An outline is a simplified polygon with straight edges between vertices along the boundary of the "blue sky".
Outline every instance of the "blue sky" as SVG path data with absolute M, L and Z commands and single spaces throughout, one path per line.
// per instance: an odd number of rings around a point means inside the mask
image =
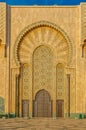
M 81 1 L 82 2 L 86 2 L 86 0 L 4 0 L 0 0 L 0 2 L 5 2 L 6 1 L 7 4 L 14 5 L 79 5 Z

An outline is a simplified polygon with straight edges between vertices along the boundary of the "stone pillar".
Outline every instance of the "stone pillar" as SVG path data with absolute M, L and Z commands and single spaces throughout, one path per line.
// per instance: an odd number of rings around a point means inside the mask
M 32 93 L 31 80 L 31 76 L 32 78 L 31 73 L 31 69 L 29 65 L 28 64 L 24 64 L 23 66 L 22 75 L 22 111 L 23 117 L 27 117 L 26 116 L 28 117 L 28 115 L 31 119 L 32 117 Z
M 22 92 L 23 94 L 22 89 L 22 70 L 23 70 L 21 65 L 20 69 L 19 82 L 19 117 L 22 117 L 22 94 L 23 96 Z
M 56 118 L 56 100 L 53 100 L 53 106 L 52 104 L 53 110 L 53 118 Z
M 15 98 L 15 108 L 16 106 L 15 111 L 16 117 L 20 116 L 19 115 L 19 75 L 17 73 L 16 78 L 16 85 Z
M 66 116 L 70 117 L 70 74 L 67 74 L 67 97 L 68 107 L 67 111 L 68 109 L 68 115 Z
M 29 117 L 32 118 L 32 113 L 33 107 L 32 106 L 33 102 L 32 101 L 32 96 L 31 99 L 29 102 Z
M 29 76 L 29 118 L 32 118 L 33 116 L 33 100 L 34 100 L 32 92 L 33 91 L 32 86 L 32 79 L 33 81 L 32 76 L 32 66 L 30 66 L 29 73 L 30 71 Z

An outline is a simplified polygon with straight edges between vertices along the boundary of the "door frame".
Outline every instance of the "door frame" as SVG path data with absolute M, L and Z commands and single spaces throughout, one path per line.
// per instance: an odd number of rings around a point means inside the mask
M 48 91 L 44 89 L 42 89 L 37 92 L 35 96 L 35 100 L 33 100 L 33 117 L 39 117 L 37 116 L 37 97 L 39 96 L 39 94 L 41 91 L 44 91 L 47 92 L 48 95 L 49 97 L 49 102 L 51 106 L 50 110 L 51 109 L 51 112 L 50 111 L 51 115 L 49 117 L 52 117 L 52 104 L 54 104 L 52 103 L 51 97 Z M 48 117 L 48 116 L 47 117 Z
M 57 116 L 59 115 L 58 112 L 58 102 L 60 102 L 61 101 L 63 109 L 62 107 L 62 116 L 61 117 L 64 117 L 64 100 L 63 99 L 59 99 L 57 100 L 56 101 L 56 117 L 60 117 L 61 116 Z

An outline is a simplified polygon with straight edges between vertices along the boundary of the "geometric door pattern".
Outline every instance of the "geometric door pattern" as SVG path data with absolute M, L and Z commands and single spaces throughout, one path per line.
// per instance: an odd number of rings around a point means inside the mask
M 59 117 L 64 117 L 64 100 L 57 100 L 56 103 L 56 116 Z
M 29 100 L 22 100 L 22 116 L 24 117 L 28 117 L 29 115 Z
M 43 89 L 44 90 L 40 90 L 36 95 L 36 97 L 34 103 L 34 116 L 37 117 L 51 117 L 52 111 L 51 106 L 52 108 L 51 103 L 51 99 L 49 93 Z

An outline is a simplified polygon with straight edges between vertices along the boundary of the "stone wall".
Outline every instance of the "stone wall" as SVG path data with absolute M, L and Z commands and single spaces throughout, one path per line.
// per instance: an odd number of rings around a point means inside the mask
M 85 102 L 86 98 L 86 90 L 85 92 L 86 88 L 86 58 L 84 57 L 82 57 L 82 46 L 84 43 L 84 41 L 86 37 L 86 26 L 85 28 L 86 20 L 86 12 L 85 14 L 86 8 L 86 3 L 81 3 L 80 7 L 79 8 L 79 14 L 80 12 L 79 19 L 80 23 L 79 21 L 79 28 L 80 26 L 79 31 L 79 42 L 77 43 L 76 56 L 76 61 L 77 59 L 76 64 L 76 112 L 79 113 L 86 113 L 86 100 Z
M 6 44 L 6 3 L 0 3 L 0 39 L 1 39 L 3 44 Z
M 47 44 L 52 45 L 53 51 L 56 45 L 57 44 L 53 45 L 53 36 L 54 32 L 53 30 L 47 33 L 48 27 L 45 27 L 45 29 L 39 28 L 38 27 L 38 32 L 36 28 L 30 31 L 30 35 L 28 32 L 24 37 L 23 31 L 24 32 L 23 30 L 29 28 L 29 26 L 35 24 L 39 22 L 45 21 L 56 25 L 66 32 L 71 42 L 72 54 L 71 59 L 71 63 L 68 67 L 68 71 L 66 67 L 65 69 L 65 73 L 63 74 L 70 74 L 70 111 L 71 113 L 75 113 L 76 111 L 76 84 L 75 77 L 76 59 L 76 49 L 79 43 L 79 34 L 80 30 L 79 28 L 80 20 L 79 16 L 80 14 L 80 10 L 79 6 L 61 7 L 57 6 L 49 7 L 42 7 L 38 6 L 30 7 L 18 7 L 14 6 L 16 7 L 11 7 L 11 53 L 11 60 L 10 58 L 11 64 L 11 69 L 18 67 L 16 65 L 14 52 L 16 41 L 20 35 L 23 38 L 20 43 L 21 47 L 17 48 L 19 52 L 18 51 L 18 56 L 22 64 L 23 63 L 28 62 L 31 66 L 32 62 L 31 61 L 33 52 L 35 48 L 43 44 L 43 41 L 47 46 Z M 64 43 L 65 43 L 60 33 L 57 39 L 59 39 L 63 42 L 57 47 L 58 52 L 59 52 L 60 52 L 58 48 L 62 49 L 61 50 L 67 49 L 62 46 L 59 46 L 61 45 Z M 67 111 L 68 101 L 65 100 L 65 114 Z M 67 85 L 66 79 L 66 75 L 64 79 L 65 80 L 64 87 L 65 89 Z M 53 112 L 55 113 L 55 100 L 54 103 L 54 108 Z M 59 58 L 59 62 L 55 61 L 57 63 L 61 62 L 61 58 L 57 57 Z M 45 36 L 44 35 L 46 34 L 48 38 L 46 38 L 44 39 Z M 54 50 L 55 55 L 58 55 L 56 54 L 57 52 L 55 51 Z M 53 92 L 50 94 L 52 95 L 55 93 Z M 68 97 L 64 96 L 62 97 L 64 97 L 68 99 Z M 57 96 L 52 97 L 55 99 L 56 97 Z M 33 94 L 35 98 L 34 91 L 33 93 Z M 58 42 L 58 41 L 59 40 L 55 41 Z M 61 55 L 62 54 L 58 53 L 59 54 Z M 55 79 L 54 82 L 56 82 Z M 48 43 L 45 42 L 47 41 Z M 65 55 L 65 57 L 64 60 L 66 57 Z M 64 93 L 65 95 L 65 90 Z M 68 60 L 67 58 L 66 60 Z M 14 85 L 13 87 L 15 87 Z M 66 94 L 68 94 L 67 92 Z M 30 104 L 32 104 L 31 102 Z M 31 86 L 31 83 L 30 84 Z M 55 86 L 55 83 L 54 84 Z
M 6 78 L 7 74 L 6 76 L 7 72 L 6 74 L 7 70 L 6 71 L 7 67 L 6 69 L 7 65 L 7 59 L 5 57 L 5 51 L 6 37 L 6 4 L 4 3 L 0 3 L 0 114 L 4 114 L 6 109 L 6 104 L 5 106 L 6 98 L 6 83 L 7 85 L 6 80 Z
M 44 7 L 36 6 L 24 6 L 26 7 L 20 6 L 12 6 L 10 7 L 11 13 L 10 17 L 11 23 L 9 23 L 10 29 L 6 27 L 6 8 L 7 8 L 5 3 L 0 3 L 0 40 L 0 70 L 0 76 L 1 74 L 0 83 L 1 87 L 0 88 L 1 89 L 0 93 L 0 97 L 6 99 L 6 102 L 5 111 L 8 112 L 8 93 L 10 93 L 10 97 L 9 101 L 11 101 L 12 105 L 9 110 L 13 113 L 15 113 L 15 78 L 16 74 L 20 74 L 19 66 L 16 65 L 14 53 L 15 45 L 19 35 L 23 36 L 23 29 L 24 29 L 31 25 L 36 24 L 36 23 L 45 21 L 53 24 L 61 28 L 66 33 L 70 40 L 72 49 L 71 63 L 67 66 L 64 69 L 64 73 L 67 77 L 68 73 L 70 76 L 70 110 L 71 114 L 78 113 L 85 113 L 86 111 L 86 100 L 85 102 L 86 96 L 86 71 L 85 73 L 86 67 L 86 60 L 84 56 L 82 59 L 82 45 L 84 40 L 86 36 L 86 31 L 85 33 L 86 28 L 85 24 L 86 18 L 86 14 L 85 12 L 86 8 L 86 4 L 84 3 L 83 3 L 79 6 L 68 6 L 70 7 L 63 6 L 65 7 L 57 6 L 52 6 L 48 7 L 48 6 Z M 32 77 L 32 71 L 31 73 L 32 67 L 32 62 L 31 60 L 33 51 L 41 44 L 42 44 L 42 40 L 45 40 L 45 39 L 40 40 L 40 39 L 45 37 L 43 36 L 47 33 L 48 38 L 46 40 L 52 43 L 47 43 L 52 45 L 52 49 L 54 46 L 54 49 L 56 45 L 55 43 L 53 47 L 52 37 L 54 33 L 55 34 L 53 29 L 50 30 L 48 35 L 47 31 L 44 31 L 44 27 L 43 29 L 38 28 L 37 27 L 38 31 L 36 29 L 29 34 L 27 32 L 27 36 L 23 37 L 21 44 L 22 45 L 21 50 L 19 53 L 20 59 L 22 63 L 25 63 L 24 58 L 25 60 L 26 49 L 31 54 L 27 56 L 26 62 L 28 59 L 28 68 L 30 71 L 30 80 L 32 80 L 31 75 Z M 5 56 L 6 33 L 6 30 L 8 33 L 8 29 L 10 31 L 9 40 L 7 40 L 10 44 L 10 55 L 9 52 L 9 45 L 7 48 L 7 58 L 3 57 Z M 22 84 L 26 83 L 24 78 L 23 75 L 24 74 L 22 71 L 22 76 L 20 77 L 20 81 L 21 81 L 20 85 L 22 88 Z M 9 80 L 9 57 L 10 59 L 10 78 L 11 76 L 13 77 Z M 64 86 L 68 87 L 67 86 L 67 83 L 66 78 L 68 78 L 64 76 L 64 81 L 65 79 Z M 62 42 L 63 44 L 64 40 L 63 36 L 59 36 L 59 38 Z M 65 102 L 65 114 L 67 111 L 67 102 Z M 35 36 L 36 42 L 35 46 L 32 46 L 34 39 Z M 30 113 L 32 110 L 32 105 L 31 107 L 32 102 L 30 102 Z M 59 45 L 60 49 L 65 49 L 64 47 Z M 32 88 L 30 87 L 30 92 L 32 95 Z M 31 95 L 29 95 L 28 98 L 32 99 Z M 45 30 L 49 29 L 49 27 L 45 27 Z M 10 92 L 9 89 L 9 82 L 10 80 Z M 27 37 L 29 35 L 29 43 Z M 54 52 L 56 56 L 58 52 Z M 24 48 L 25 50 L 23 50 L 23 45 L 25 45 Z M 26 63 L 25 69 L 27 68 L 27 64 Z M 33 84 L 30 81 L 30 86 Z M 68 96 L 66 95 L 65 95 L 65 99 Z M 19 106 L 21 112 L 21 106 Z M 7 16 L 8 18 L 9 20 L 9 16 Z M 56 82 L 55 79 L 54 82 Z M 57 49 L 59 52 L 58 48 Z M 27 90 L 29 89 L 28 87 Z M 65 94 L 65 90 L 64 93 Z
M 34 6 L 30 7 L 24 7 L 20 6 L 22 7 L 11 7 L 11 44 L 12 42 L 11 47 L 11 51 L 13 51 L 14 47 L 14 46 L 16 39 L 22 30 L 29 25 L 32 25 L 30 24 L 35 23 L 41 21 L 48 21 L 55 24 L 63 29 L 68 35 L 69 36 L 72 43 L 73 49 L 73 53 L 71 66 L 74 67 L 75 67 L 76 60 L 74 59 L 76 59 L 75 55 L 76 51 L 76 45 L 78 41 L 77 38 L 78 40 L 79 22 L 79 7 L 75 6 L 71 7 L 57 7 L 59 6 L 53 7 L 55 6 L 51 7 L 39 7 L 41 6 L 37 7 Z M 11 52 L 12 56 L 11 54 L 11 60 L 13 61 L 13 55 Z M 13 66 L 13 62 L 12 63 Z M 16 27 L 18 28 L 15 28 Z

